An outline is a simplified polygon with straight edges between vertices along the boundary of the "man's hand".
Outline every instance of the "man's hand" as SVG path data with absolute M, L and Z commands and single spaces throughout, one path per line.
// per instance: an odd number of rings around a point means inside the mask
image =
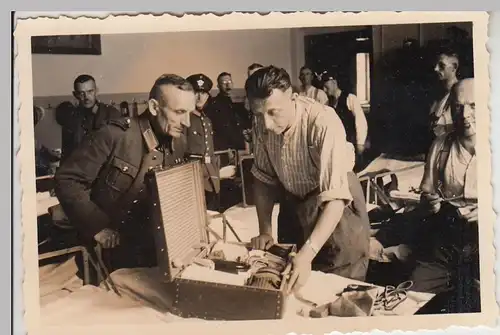
M 422 193 L 421 198 L 422 205 L 423 205 L 425 209 L 429 211 L 430 213 L 435 214 L 441 209 L 441 205 L 442 199 L 438 194 L 425 193 Z
M 307 282 L 310 276 L 312 269 L 312 261 L 316 255 L 306 244 L 292 260 L 292 267 L 291 271 L 290 278 L 287 285 L 287 294 L 299 291 Z
M 269 234 L 261 234 L 251 239 L 251 246 L 255 249 L 262 250 L 266 250 L 270 248 L 270 247 L 274 245 L 274 241 L 272 236 Z
M 463 214 L 463 218 L 469 222 L 470 223 L 478 222 L 478 208 L 477 206 L 474 208 L 468 213 L 464 215 Z
M 105 228 L 95 235 L 94 238 L 103 248 L 113 248 L 117 247 L 120 243 L 120 238 L 119 233 L 111 229 L 107 228 Z

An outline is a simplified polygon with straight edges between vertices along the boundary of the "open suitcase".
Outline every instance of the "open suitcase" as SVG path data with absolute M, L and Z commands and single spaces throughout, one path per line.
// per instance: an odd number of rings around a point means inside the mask
M 290 267 L 291 253 L 296 251 L 296 245 L 275 245 L 266 252 L 252 249 L 244 243 L 235 243 L 218 240 L 210 241 L 209 220 L 206 209 L 201 166 L 197 160 L 166 169 L 154 170 L 147 175 L 149 188 L 153 198 L 152 221 L 154 225 L 158 264 L 166 282 L 175 285 L 175 295 L 173 305 L 173 312 L 183 317 L 200 318 L 208 320 L 250 320 L 281 319 L 284 313 L 286 280 Z M 242 256 L 232 259 L 226 251 L 236 247 Z M 226 275 L 233 275 L 230 282 L 226 280 Z

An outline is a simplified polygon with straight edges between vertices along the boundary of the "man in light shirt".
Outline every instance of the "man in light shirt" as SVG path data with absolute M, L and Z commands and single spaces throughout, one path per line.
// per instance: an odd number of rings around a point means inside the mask
M 447 312 L 472 312 L 467 305 L 479 294 L 471 284 L 479 281 L 478 211 L 477 202 L 477 161 L 475 149 L 476 141 L 476 133 L 474 87 L 474 79 L 465 79 L 456 84 L 451 91 L 450 101 L 454 130 L 435 139 L 429 153 L 421 186 L 422 192 L 422 208 L 426 214 L 421 235 L 415 249 L 417 264 L 412 277 L 414 284 L 412 290 L 437 293 L 448 293 L 453 301 L 447 308 L 453 309 Z
M 443 135 L 449 132 L 453 129 L 453 121 L 451 115 L 450 96 L 450 92 L 453 86 L 458 82 L 457 75 L 459 64 L 459 58 L 457 54 L 451 51 L 443 51 L 438 56 L 434 69 L 441 85 L 439 92 L 435 92 L 437 97 L 430 108 L 431 130 L 435 137 Z
M 299 79 L 301 83 L 299 95 L 311 98 L 319 103 L 324 105 L 328 104 L 328 98 L 325 92 L 322 90 L 313 86 L 313 82 L 315 74 L 313 72 L 309 67 L 303 66 L 300 70 Z
M 340 118 L 344 126 L 348 142 L 352 143 L 355 147 L 357 156 L 358 156 L 358 162 L 365 149 L 365 145 L 368 132 L 368 126 L 365 114 L 357 97 L 353 94 L 340 89 L 336 76 L 328 71 L 322 74 L 323 87 L 328 97 L 328 105 L 334 109 Z
M 279 199 L 280 207 L 278 222 L 278 242 L 297 244 L 298 254 L 294 257 L 289 289 L 296 291 L 306 283 L 312 269 L 360 280 L 365 280 L 368 263 L 370 229 L 364 196 L 359 181 L 353 172 L 354 149 L 347 141 L 342 123 L 334 110 L 311 99 L 293 93 L 289 74 L 283 69 L 270 66 L 258 70 L 248 78 L 245 87 L 253 111 L 256 116 L 253 173 L 255 180 L 254 188 L 260 235 L 252 239 L 253 246 L 262 249 L 268 249 L 274 242 L 271 232 L 271 215 L 275 201 Z

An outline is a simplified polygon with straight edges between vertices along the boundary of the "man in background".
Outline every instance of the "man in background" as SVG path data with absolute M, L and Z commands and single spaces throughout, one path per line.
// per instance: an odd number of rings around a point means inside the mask
M 193 74 L 186 79 L 190 82 L 194 89 L 196 98 L 196 108 L 190 115 L 190 127 L 186 128 L 187 146 L 187 155 L 193 158 L 199 159 L 202 163 L 204 175 L 204 182 L 206 203 L 209 210 L 218 211 L 220 206 L 219 201 L 220 186 L 219 165 L 218 157 L 214 153 L 214 145 L 212 123 L 205 113 L 205 109 L 211 97 L 209 93 L 213 86 L 212 80 L 204 74 Z
M 144 181 L 146 173 L 151 169 L 169 167 L 183 162 L 186 150 L 185 128 L 190 126 L 190 114 L 195 108 L 195 96 L 192 85 L 183 78 L 173 74 L 164 74 L 156 80 L 149 94 L 148 109 L 137 115 L 112 119 L 97 130 L 86 136 L 81 144 L 58 170 L 55 176 L 55 191 L 60 203 L 70 222 L 75 226 L 83 243 L 88 246 L 97 243 L 106 249 L 104 255 L 112 271 L 120 268 L 151 267 L 156 266 L 156 255 L 154 239 L 149 221 L 151 204 L 151 200 Z
M 86 135 L 100 128 L 112 119 L 121 119 L 121 114 L 116 108 L 98 101 L 96 81 L 91 75 L 83 74 L 75 78 L 73 96 L 77 99 L 78 104 L 72 112 L 70 118 L 65 117 L 66 121 L 62 128 L 62 152 L 61 163 L 63 164 L 66 159 L 82 142 Z
M 313 85 L 314 78 L 315 76 L 312 70 L 308 66 L 303 66 L 300 70 L 299 79 L 301 83 L 299 90 L 299 95 L 307 97 L 312 99 L 324 105 L 328 104 L 328 98 L 325 92 L 318 88 Z
M 345 128 L 347 141 L 353 144 L 356 151 L 357 161 L 358 166 L 361 162 L 364 150 L 368 132 L 368 126 L 365 114 L 357 97 L 353 94 L 343 90 L 339 87 L 337 77 L 332 73 L 328 71 L 322 75 L 323 86 L 328 98 L 328 105 L 334 109 L 341 120 Z
M 229 149 L 236 150 L 245 150 L 245 143 L 243 131 L 251 128 L 251 120 L 246 115 L 243 104 L 234 102 L 232 97 L 233 83 L 231 74 L 222 71 L 217 78 L 217 84 L 219 91 L 218 95 L 213 98 L 206 110 L 207 115 L 212 122 L 214 134 L 214 143 L 216 152 Z M 226 166 L 229 162 L 224 158 L 221 162 L 221 166 Z M 232 161 L 234 157 L 229 157 L 229 161 Z
M 450 92 L 453 86 L 458 82 L 457 73 L 459 66 L 459 58 L 457 54 L 450 50 L 445 50 L 438 55 L 434 69 L 440 84 L 436 93 L 436 98 L 431 107 L 430 112 L 430 125 L 433 137 L 439 137 L 453 130 L 453 123 L 451 115 L 450 96 Z

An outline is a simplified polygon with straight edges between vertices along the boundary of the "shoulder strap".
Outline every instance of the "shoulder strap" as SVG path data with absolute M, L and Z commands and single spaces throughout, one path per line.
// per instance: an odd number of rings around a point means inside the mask
M 111 118 L 108 120 L 108 124 L 116 126 L 120 128 L 125 131 L 129 129 L 130 127 L 131 122 L 130 118 L 127 118 L 124 117 L 120 118 Z
M 442 145 L 438 153 L 437 162 L 437 169 L 440 180 L 444 180 L 444 172 L 447 161 L 448 160 L 452 142 L 453 138 L 453 134 L 449 134 L 444 140 Z

